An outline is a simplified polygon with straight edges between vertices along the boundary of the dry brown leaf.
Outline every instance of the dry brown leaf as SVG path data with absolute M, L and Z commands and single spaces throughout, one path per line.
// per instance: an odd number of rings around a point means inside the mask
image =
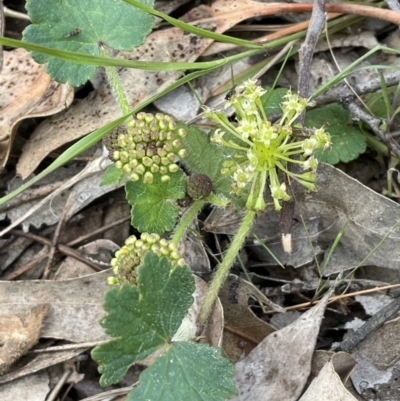
M 205 249 L 203 240 L 199 234 L 198 236 L 199 228 L 197 222 L 192 222 L 185 235 L 179 245 L 179 252 L 191 268 L 193 272 L 200 275 L 203 274 L 211 272 L 210 262 Z
M 42 323 L 48 312 L 49 308 L 49 304 L 43 304 L 36 307 L 23 314 L 0 314 L 0 375 L 2 375 L 7 372 L 10 366 L 38 342 Z
M 23 312 L 33 305 L 39 305 L 45 302 L 50 304 L 49 314 L 41 331 L 41 336 L 66 340 L 73 342 L 101 341 L 109 338 L 104 332 L 99 323 L 100 318 L 105 314 L 102 305 L 104 301 L 104 293 L 109 287 L 107 283 L 107 277 L 111 274 L 110 270 L 75 279 L 63 281 L 53 281 L 39 280 L 8 282 L 0 282 L 0 302 L 3 313 Z
M 68 107 L 73 100 L 74 95 L 73 88 L 67 84 L 60 84 L 52 81 L 49 75 L 44 71 L 44 66 L 36 63 L 31 57 L 28 52 L 23 49 L 15 49 L 15 50 L 4 52 L 4 66 L 0 76 L 0 169 L 4 168 L 8 158 L 18 124 L 22 120 L 29 117 L 47 116 L 58 112 Z
M 258 318 L 251 310 L 248 305 L 249 298 L 257 299 L 268 304 L 269 301 L 254 285 L 234 275 L 230 275 L 225 282 L 219 296 L 224 309 L 225 324 L 222 350 L 224 355 L 230 359 L 233 363 L 237 362 L 239 357 L 247 355 L 268 335 L 276 330 L 273 326 Z
M 400 350 L 399 336 L 400 326 L 400 319 L 395 315 L 391 319 L 370 334 L 362 341 L 357 346 L 352 353 L 358 364 L 351 376 L 352 382 L 358 393 L 365 397 L 375 394 L 381 399 L 396 400 L 400 398 L 399 378 L 400 364 L 399 358 Z
M 25 365 L 24 366 L 13 371 L 0 377 L 0 384 L 6 383 L 31 374 L 63 362 L 69 360 L 86 351 L 88 347 L 84 348 L 80 347 L 76 348 L 78 349 L 57 351 L 46 352 L 39 354 Z
M 331 292 L 330 290 L 324 297 L 321 302 L 306 312 L 292 324 L 267 336 L 247 357 L 236 363 L 234 378 L 239 390 L 239 395 L 231 401 L 295 401 L 299 396 L 306 382 L 310 372 L 312 356 L 327 302 Z
M 69 212 L 64 217 L 69 218 L 83 208 L 99 197 L 115 189 L 117 185 L 100 186 L 101 181 L 104 174 L 104 168 L 110 160 L 105 156 L 96 157 L 103 152 L 100 150 L 95 154 L 95 158 L 86 165 L 83 169 L 75 167 L 76 173 L 68 180 L 66 180 L 52 193 L 43 198 L 22 204 L 12 209 L 5 213 L 0 213 L 0 218 L 4 219 L 6 215 L 13 221 L 7 228 L 0 232 L 0 236 L 22 223 L 25 230 L 28 230 L 30 224 L 39 227 L 44 223 L 50 225 L 58 222 L 63 213 L 64 209 Z M 59 168 L 44 179 L 51 180 L 55 177 L 59 176 L 63 168 Z M 66 174 L 71 173 L 74 167 L 64 168 Z M 74 185 L 71 191 L 66 190 Z M 68 198 L 64 195 L 69 192 Z
M 299 401 L 318 401 L 322 400 L 327 401 L 357 401 L 349 392 L 344 385 L 349 375 L 356 365 L 356 361 L 348 353 L 340 352 L 332 356 L 331 360 L 327 362 L 318 375 L 311 384 Z
M 44 197 L 30 199 L 27 195 L 24 202 L 10 208 L 8 203 L 3 206 L 7 210 L 3 212 L 3 207 L 0 206 L 0 220 L 9 219 L 13 223 L 12 228 L 22 223 L 24 231 L 28 231 L 30 226 L 40 228 L 44 224 L 51 226 L 57 222 L 64 209 L 67 196 L 69 193 L 68 185 L 82 169 L 80 166 L 68 166 L 71 168 L 62 167 L 45 177 L 41 182 L 38 188 L 52 185 L 56 186 L 57 183 L 63 183 Z M 23 181 L 18 177 L 9 184 L 9 189 L 10 192 L 22 185 Z M 25 196 L 30 192 L 26 191 Z M 11 226 L 6 228 L 10 230 Z
M 41 372 L 36 374 L 21 378 L 9 384 L 0 385 L 0 399 L 3 401 L 20 401 L 24 400 L 35 401 L 45 401 L 46 398 L 50 390 L 49 381 L 49 376 L 47 372 Z

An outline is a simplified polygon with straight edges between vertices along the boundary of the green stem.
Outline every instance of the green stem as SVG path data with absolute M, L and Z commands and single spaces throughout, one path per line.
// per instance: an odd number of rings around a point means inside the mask
M 116 67 L 106 66 L 105 69 L 107 78 L 110 85 L 115 95 L 117 101 L 121 109 L 123 115 L 130 113 L 130 108 L 128 100 L 123 87 L 116 69 Z M 109 57 L 108 56 L 107 52 L 102 48 L 101 55 L 105 57 Z
M 206 323 L 211 313 L 218 295 L 219 291 L 223 284 L 227 276 L 236 256 L 237 256 L 249 232 L 250 231 L 256 215 L 255 211 L 247 209 L 246 213 L 238 230 L 213 279 L 210 285 L 204 302 L 202 305 L 197 321 L 200 326 L 204 326 Z
M 176 228 L 175 232 L 171 240 L 171 243 L 178 245 L 186 230 L 189 226 L 191 222 L 197 215 L 197 214 L 203 206 L 205 202 L 201 200 L 196 200 L 189 208 L 181 218 L 179 223 Z
M 106 72 L 108 80 L 113 90 L 114 94 L 123 114 L 129 113 L 130 109 L 128 101 L 117 72 L 115 67 L 105 67 Z

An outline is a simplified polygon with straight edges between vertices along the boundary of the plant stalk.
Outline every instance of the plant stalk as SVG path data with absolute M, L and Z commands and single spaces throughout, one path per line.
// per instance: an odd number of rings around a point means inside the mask
M 128 114 L 130 111 L 129 103 L 125 92 L 117 72 L 116 67 L 108 66 L 104 66 L 108 82 L 112 89 L 116 99 L 121 109 L 123 115 Z M 101 55 L 105 57 L 109 57 L 105 49 L 101 49 Z
M 206 323 L 211 313 L 218 295 L 219 291 L 223 284 L 227 276 L 236 256 L 237 256 L 247 236 L 250 231 L 256 215 L 255 210 L 247 209 L 246 213 L 238 230 L 232 242 L 219 267 L 210 285 L 204 302 L 202 305 L 197 321 L 199 326 L 204 326 Z
M 121 109 L 123 115 L 129 113 L 130 109 L 128 101 L 117 72 L 115 67 L 111 67 L 107 66 L 105 68 L 108 81 L 112 89 L 116 99 Z
M 170 242 L 177 246 L 190 224 L 192 220 L 196 217 L 198 212 L 200 211 L 203 206 L 205 202 L 201 200 L 196 200 L 188 209 L 184 214 L 180 220 L 179 224 L 177 226 L 173 236 Z

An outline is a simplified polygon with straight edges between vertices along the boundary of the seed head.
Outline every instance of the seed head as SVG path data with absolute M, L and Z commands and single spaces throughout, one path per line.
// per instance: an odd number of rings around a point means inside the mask
M 213 184 L 211 180 L 207 175 L 203 174 L 193 174 L 188 178 L 187 187 L 187 193 L 191 198 L 195 200 L 200 199 L 207 197 L 211 193 Z
M 181 146 L 181 138 L 186 137 L 186 132 L 183 128 L 177 129 L 176 123 L 172 117 L 159 113 L 155 115 L 141 112 L 134 118 L 124 125 L 119 126 L 102 139 L 104 144 L 110 152 L 109 157 L 114 161 L 116 169 L 121 169 L 134 181 L 141 179 L 145 183 L 150 185 L 153 181 L 153 174 L 160 174 L 162 177 L 162 182 L 167 182 L 170 178 L 169 174 L 173 174 L 179 170 L 179 166 L 176 163 L 177 159 L 185 157 L 187 152 Z
M 175 245 L 164 239 L 161 239 L 158 234 L 152 233 L 150 234 L 145 232 L 141 234 L 140 239 L 133 235 L 127 238 L 124 246 L 115 253 L 115 257 L 111 261 L 111 265 L 113 269 L 114 276 L 108 278 L 108 283 L 111 285 L 120 284 L 127 282 L 135 285 L 137 276 L 136 269 L 143 261 L 144 256 L 147 251 L 151 250 L 159 256 L 164 256 L 168 258 L 171 264 L 172 269 L 179 265 L 181 266 L 185 264 L 185 260 L 178 253 Z

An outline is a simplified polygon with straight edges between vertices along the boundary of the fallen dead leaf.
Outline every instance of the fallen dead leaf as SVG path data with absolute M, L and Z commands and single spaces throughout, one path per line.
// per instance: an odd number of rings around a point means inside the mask
M 109 287 L 107 283 L 107 277 L 111 274 L 110 270 L 75 279 L 63 281 L 52 281 L 38 280 L 10 282 L 0 282 L 0 301 L 3 313 L 22 313 L 33 306 L 37 306 L 48 302 L 50 306 L 49 313 L 41 332 L 42 337 L 62 339 L 73 342 L 101 341 L 109 338 L 104 332 L 99 323 L 100 318 L 105 314 L 102 305 L 104 301 L 104 293 Z
M 256 316 L 249 307 L 249 298 L 258 300 L 262 303 L 270 304 L 269 300 L 252 284 L 234 275 L 229 275 L 220 292 L 219 297 L 224 309 L 224 315 L 225 321 L 223 343 L 222 348 L 224 356 L 228 357 L 232 363 L 236 363 L 239 358 L 247 355 L 266 337 L 275 331 L 274 327 Z
M 399 380 L 400 365 L 399 358 L 400 349 L 398 335 L 400 328 L 400 321 L 397 315 L 393 315 L 393 319 L 389 320 L 383 325 L 368 335 L 354 350 L 352 354 L 358 364 L 350 376 L 353 384 L 359 394 L 365 397 L 375 394 L 382 399 L 395 400 L 399 399 L 400 395 Z
M 354 358 L 352 358 L 348 353 L 340 352 L 332 356 L 331 360 L 325 364 L 317 377 L 312 382 L 304 394 L 299 401 L 338 401 L 356 401 L 356 397 L 355 399 L 344 386 L 351 372 L 357 364 Z
M 47 352 L 39 355 L 34 358 L 24 366 L 13 371 L 0 377 L 0 384 L 7 383 L 11 381 L 27 376 L 40 371 L 47 368 L 71 359 L 84 352 L 88 347 L 84 348 L 79 348 L 72 350 L 57 351 Z M 27 399 L 30 401 L 30 398 Z
M 197 222 L 192 222 L 186 232 L 185 236 L 181 241 L 179 245 L 179 252 L 191 268 L 194 273 L 199 274 L 209 273 L 211 270 L 210 261 L 205 250 L 204 243 L 202 239 L 198 233 L 199 229 Z
M 104 265 L 108 265 L 114 254 L 120 247 L 113 242 L 106 239 L 98 239 L 78 248 L 79 251 L 96 263 L 104 263 Z M 93 273 L 93 269 L 86 264 L 69 256 L 68 256 L 58 266 L 53 278 L 58 281 L 66 280 L 89 275 Z
M 46 398 L 50 390 L 49 383 L 49 375 L 45 372 L 41 372 L 36 374 L 21 378 L 16 380 L 9 384 L 0 385 L 0 399 L 3 401 L 20 401 L 24 400 L 35 401 L 45 401 Z
M 49 308 L 49 304 L 42 304 L 31 309 L 27 312 L 20 314 L 0 314 L 0 376 L 9 370 L 10 366 L 22 356 L 38 342 L 42 323 L 48 312 Z
M 49 225 L 54 224 L 58 221 L 63 212 L 64 208 L 68 207 L 68 212 L 66 215 L 67 219 L 96 199 L 96 198 L 116 189 L 117 185 L 100 186 L 101 181 L 104 174 L 104 169 L 110 161 L 107 156 L 103 155 L 100 148 L 95 155 L 95 159 L 91 161 L 83 168 L 75 168 L 73 176 L 59 187 L 51 194 L 41 199 L 23 204 L 18 207 L 6 212 L 13 222 L 0 233 L 0 237 L 13 228 L 22 223 L 24 230 L 28 230 L 30 224 L 40 227 L 44 223 Z M 64 170 L 60 168 L 44 179 L 48 180 L 52 180 L 55 175 L 56 177 Z M 75 186 L 68 192 L 69 197 L 65 196 L 68 188 Z M 72 172 L 72 168 L 65 168 L 65 172 Z M 3 213 L 0 218 L 4 219 L 7 214 Z
M 283 401 L 296 401 L 301 393 L 310 373 L 312 357 L 321 323 L 331 290 L 329 291 L 318 304 L 306 312 L 292 324 L 267 336 L 247 357 L 236 363 L 234 378 L 239 390 L 239 396 L 230 401 Z
M 1 94 L 0 105 L 0 169 L 4 168 L 9 156 L 10 151 L 19 122 L 26 118 L 48 116 L 57 113 L 66 108 L 72 103 L 74 95 L 73 88 L 67 84 L 60 84 L 51 80 L 50 76 L 45 72 L 44 65 L 37 64 L 26 50 L 22 49 L 17 49 L 4 52 L 4 64 L 3 69 L 0 75 L 0 90 Z

